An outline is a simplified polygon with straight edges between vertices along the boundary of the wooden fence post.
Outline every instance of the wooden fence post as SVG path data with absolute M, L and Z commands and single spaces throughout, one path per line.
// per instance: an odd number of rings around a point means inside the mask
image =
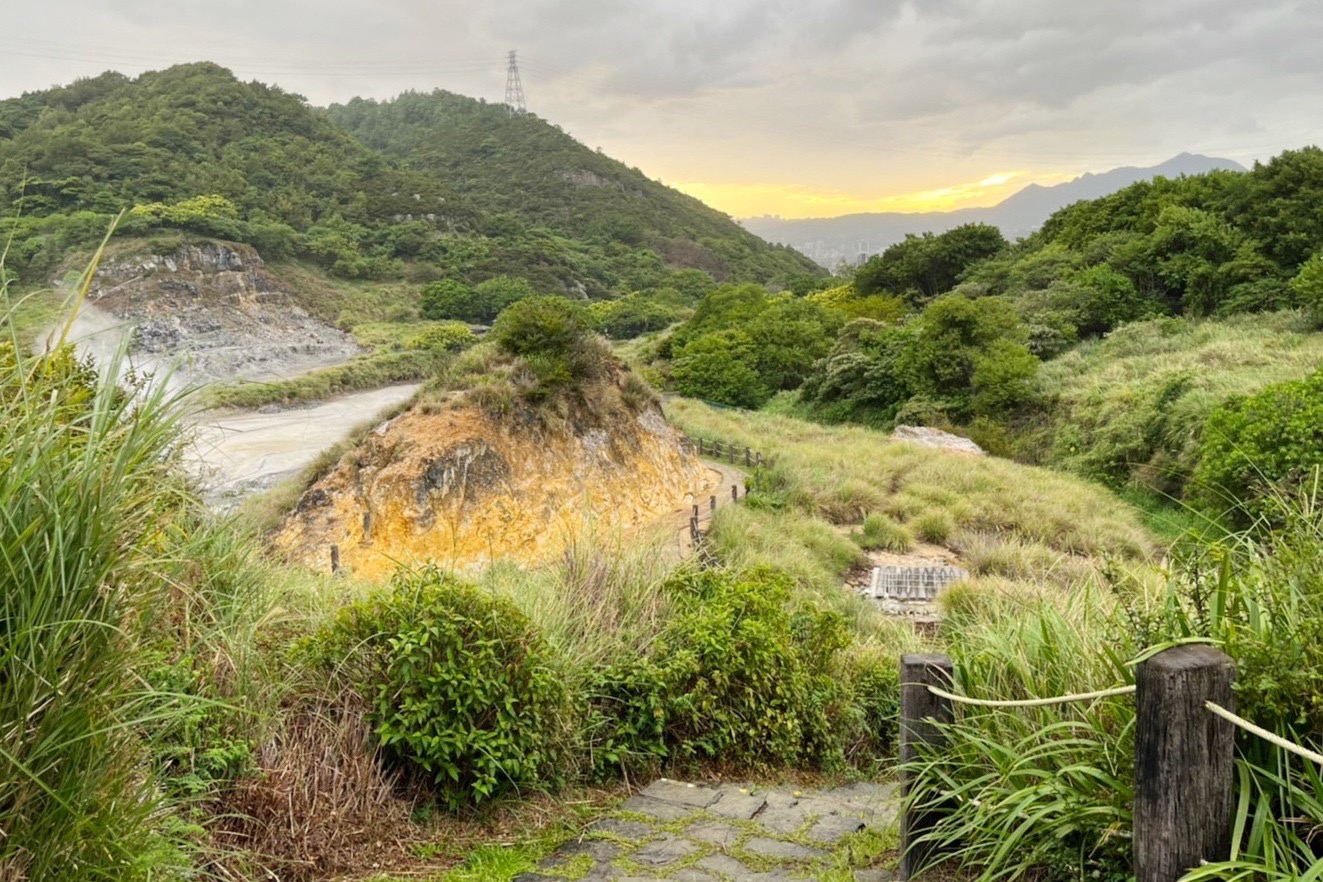
M 763 456 L 761 452 L 758 452 L 756 458 L 756 463 L 757 467 L 763 467 Z
M 338 545 L 332 544 L 330 547 L 330 555 L 331 571 L 333 575 L 340 571 L 340 553 Z
M 690 522 L 690 528 L 691 540 L 694 545 L 697 546 L 701 538 L 701 533 L 699 527 L 699 522 L 697 517 L 691 517 Z
M 752 459 L 752 454 L 750 448 L 746 447 L 744 451 L 744 464 L 746 468 L 751 467 Z
M 738 485 L 732 485 L 731 489 L 732 497 L 732 502 L 738 502 L 738 494 L 739 490 Z
M 710 504 L 710 512 L 715 513 L 717 506 L 717 499 L 716 495 L 711 495 L 709 500 Z
M 914 776 L 907 766 L 919 757 L 919 746 L 941 747 L 946 738 L 936 724 L 954 721 L 954 709 L 952 703 L 929 692 L 928 685 L 950 690 L 952 682 L 952 664 L 949 656 L 936 654 L 905 654 L 900 660 L 901 704 L 900 727 L 900 754 L 902 799 L 908 799 L 914 784 Z M 931 811 L 914 811 L 906 804 L 902 812 L 900 835 L 900 880 L 909 880 L 915 872 L 927 863 L 934 849 L 931 844 L 915 841 L 935 825 L 939 815 Z
M 1136 882 L 1173 882 L 1204 861 L 1219 861 L 1229 858 L 1233 820 L 1234 752 L 1234 726 L 1205 709 L 1206 700 L 1233 711 L 1234 661 L 1220 651 L 1207 645 L 1184 645 L 1163 651 L 1137 666 L 1137 706 L 1133 855 Z

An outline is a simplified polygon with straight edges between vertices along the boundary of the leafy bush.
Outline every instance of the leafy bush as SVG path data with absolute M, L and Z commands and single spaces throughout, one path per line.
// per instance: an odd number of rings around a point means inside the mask
M 756 369 L 753 343 L 745 333 L 734 330 L 706 333 L 691 341 L 675 354 L 672 377 L 676 388 L 682 395 L 740 407 L 758 407 L 770 397 L 771 391 L 763 382 Z
M 498 276 L 471 287 L 452 279 L 443 280 L 427 286 L 423 292 L 419 311 L 425 319 L 451 319 L 477 324 L 489 324 L 507 307 L 536 293 L 530 283 L 523 278 Z
M 1196 498 L 1214 512 L 1227 512 L 1235 522 L 1243 526 L 1263 517 L 1276 522 L 1281 516 L 1281 495 L 1289 497 L 1305 482 L 1317 481 L 1317 470 L 1323 466 L 1323 369 L 1302 380 L 1273 385 L 1250 397 L 1231 399 L 1212 412 L 1204 431 L 1199 463 L 1193 478 Z
M 811 764 L 831 766 L 842 759 L 846 734 L 839 725 L 851 698 L 841 683 L 842 650 L 851 642 L 843 615 L 803 606 L 790 607 L 793 583 L 788 576 L 771 570 L 757 569 L 739 575 L 714 569 L 678 577 L 671 587 L 680 595 L 680 610 L 661 636 L 655 657 L 663 669 L 669 695 L 667 742 L 676 758 L 704 758 L 756 767 Z
M 625 656 L 594 670 L 586 685 L 588 708 L 583 727 L 584 741 L 589 754 L 589 765 L 594 781 L 602 781 L 619 776 L 630 778 L 653 773 L 669 753 L 667 745 L 668 689 L 664 671 L 656 661 L 648 657 Z
M 511 788 L 551 785 L 561 779 L 567 694 L 551 653 L 532 623 L 515 607 L 429 568 L 416 572 L 401 571 L 390 586 L 345 609 L 308 647 L 311 657 L 328 670 L 339 670 L 372 701 L 374 731 L 388 754 L 426 773 L 436 785 L 441 800 L 452 809 L 485 800 Z
M 1323 253 L 1315 255 L 1301 265 L 1300 270 L 1290 283 L 1290 288 L 1297 304 L 1306 309 L 1316 327 L 1323 328 Z

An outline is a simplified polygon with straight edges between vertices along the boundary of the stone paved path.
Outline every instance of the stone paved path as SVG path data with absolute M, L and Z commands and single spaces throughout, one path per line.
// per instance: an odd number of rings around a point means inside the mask
M 853 880 L 857 882 L 888 882 L 895 876 L 885 868 L 862 869 L 850 867 L 851 843 L 871 834 L 871 849 L 857 849 L 876 853 L 882 845 L 894 845 L 897 795 L 895 784 L 856 783 L 825 791 L 800 791 L 782 788 L 762 789 L 730 784 L 712 787 L 660 779 L 624 802 L 616 812 L 593 823 L 582 838 L 565 846 L 543 861 L 537 872 L 521 874 L 513 882 L 549 882 L 569 879 L 590 882 L 643 882 L 650 879 L 677 882 L 761 882 L 765 880 Z

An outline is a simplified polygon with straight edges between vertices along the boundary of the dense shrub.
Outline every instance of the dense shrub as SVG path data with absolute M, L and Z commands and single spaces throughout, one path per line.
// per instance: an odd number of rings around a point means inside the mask
M 516 607 L 430 569 L 399 573 L 390 586 L 345 609 L 310 645 L 311 656 L 329 670 L 338 670 L 371 701 L 374 732 L 389 755 L 425 773 L 435 783 L 440 799 L 451 808 L 479 802 L 511 788 L 549 785 L 561 780 L 567 693 L 547 645 L 529 620 Z
M 452 319 L 478 324 L 489 324 L 507 307 L 523 299 L 534 296 L 535 292 L 531 284 L 524 279 L 507 276 L 498 276 L 471 287 L 452 279 L 443 280 L 427 286 L 423 292 L 420 305 L 420 313 L 426 319 Z
M 771 395 L 771 391 L 763 382 L 756 369 L 753 343 L 745 333 L 733 329 L 705 334 L 691 341 L 675 353 L 672 376 L 677 391 L 684 395 L 723 404 L 751 408 L 761 406 Z
M 663 634 L 655 656 L 663 667 L 669 695 L 667 738 L 674 757 L 712 759 L 749 766 L 790 765 L 830 765 L 840 760 L 846 734 L 840 724 L 850 699 L 841 681 L 842 651 L 850 642 L 845 619 L 841 614 L 791 604 L 793 581 L 785 574 L 759 568 L 739 575 L 712 569 L 681 577 L 672 585 L 680 599 L 680 611 Z
M 1274 522 L 1280 514 L 1281 495 L 1291 496 L 1304 481 L 1313 481 L 1323 463 L 1323 369 L 1302 380 L 1273 385 L 1252 396 L 1230 400 L 1212 412 L 1204 432 L 1199 464 L 1193 477 L 1196 498 L 1215 512 L 1227 511 L 1234 522 L 1244 526 L 1264 516 Z

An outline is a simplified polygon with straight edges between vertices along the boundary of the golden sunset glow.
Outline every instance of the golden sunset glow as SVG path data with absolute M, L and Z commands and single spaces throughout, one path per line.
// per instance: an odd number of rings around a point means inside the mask
M 994 205 L 1031 182 L 1047 185 L 1071 179 L 1074 174 L 1053 172 L 1039 173 L 1018 170 L 993 173 L 977 181 L 938 188 L 871 197 L 866 197 L 842 191 L 773 183 L 733 184 L 685 181 L 672 184 L 677 188 L 734 217 L 776 215 L 786 218 L 826 217 L 866 212 L 916 212 L 941 211 Z

